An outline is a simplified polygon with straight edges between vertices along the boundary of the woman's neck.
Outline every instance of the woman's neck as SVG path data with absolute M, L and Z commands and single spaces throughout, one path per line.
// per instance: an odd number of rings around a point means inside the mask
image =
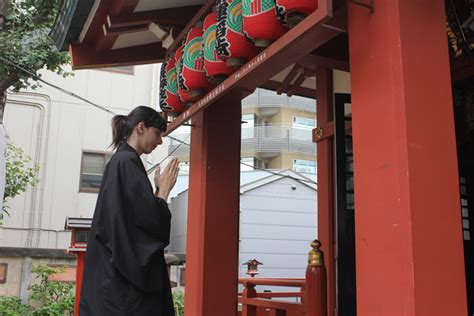
M 127 137 L 126 143 L 134 149 L 138 154 L 140 157 L 143 153 L 143 151 L 140 145 L 136 136 L 132 133 L 128 139 Z

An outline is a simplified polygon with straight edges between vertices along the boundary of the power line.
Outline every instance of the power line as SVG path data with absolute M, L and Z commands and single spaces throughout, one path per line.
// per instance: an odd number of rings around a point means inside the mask
M 113 115 L 117 115 L 118 114 L 107 108 L 97 104 L 68 90 L 67 90 L 42 79 L 37 75 L 26 69 L 0 56 L 0 59 L 12 66 L 20 70 L 30 76 L 35 80 L 39 81 L 56 89 L 66 94 L 81 100 L 97 108 Z M 180 143 L 177 147 L 172 150 L 167 156 L 158 163 L 153 166 L 147 170 L 147 174 L 151 174 L 155 169 L 175 152 L 184 144 L 185 145 L 190 146 L 190 144 L 186 143 L 186 140 L 189 139 L 190 135 L 183 141 L 169 135 L 167 137 Z M 250 167 L 256 170 L 264 171 L 278 176 L 285 177 L 304 182 L 312 183 L 313 184 L 318 184 L 314 181 L 301 179 L 293 177 L 289 175 L 283 175 L 265 168 L 261 168 L 241 162 L 240 164 Z
M 260 168 L 253 165 L 247 164 L 241 161 L 240 164 L 246 166 L 247 166 L 255 170 L 258 170 L 267 172 L 274 175 L 280 176 L 285 178 L 289 178 L 295 180 L 303 182 L 305 182 L 318 185 L 317 184 L 317 182 L 311 180 L 307 180 L 294 177 L 290 175 L 286 175 L 263 168 Z M 190 136 L 189 134 L 184 141 L 177 139 L 178 138 L 167 136 L 174 140 L 180 142 L 180 144 L 173 152 L 177 149 L 182 145 L 184 144 L 185 145 L 190 146 L 190 144 L 185 142 Z M 155 169 L 159 164 L 156 164 L 156 165 L 151 168 Z
M 106 108 L 88 100 L 76 94 L 42 79 L 37 75 L 30 71 L 10 61 L 1 56 L 0 55 L 0 59 L 5 62 L 17 69 L 32 77 L 32 79 L 39 81 L 56 89 L 66 94 L 79 99 L 95 107 L 100 109 L 113 115 L 116 115 L 116 113 Z
M 42 82 L 66 94 L 81 100 L 101 110 L 116 116 L 118 114 L 109 109 L 105 107 L 92 102 L 87 99 L 76 94 L 70 91 L 60 87 L 40 78 L 39 76 L 20 66 L 8 60 L 1 56 L 0 55 L 0 59 L 30 76 L 35 80 Z M 183 142 L 179 145 L 170 153 L 159 163 L 150 168 L 147 172 L 149 174 L 161 163 L 169 157 L 170 157 L 172 153 L 179 149 Z M 167 137 L 169 137 L 174 140 L 179 141 L 177 138 L 172 137 L 168 135 Z
M 190 137 L 190 133 L 187 138 L 183 141 L 177 139 L 177 138 L 169 136 L 170 135 L 166 136 L 181 143 L 169 153 L 168 152 L 168 156 L 167 156 L 158 163 L 154 165 L 147 170 L 147 174 L 149 175 L 150 174 L 162 163 L 168 158 L 175 152 L 184 144 L 189 146 L 190 145 L 185 142 Z

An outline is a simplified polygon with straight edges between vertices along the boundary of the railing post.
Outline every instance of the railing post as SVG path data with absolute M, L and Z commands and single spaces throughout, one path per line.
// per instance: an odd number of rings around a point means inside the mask
M 306 315 L 304 316 L 327 316 L 327 281 L 326 270 L 324 264 L 323 252 L 320 250 L 321 244 L 318 240 L 314 240 L 311 244 L 312 249 L 308 255 L 308 265 L 306 271 L 305 303 Z
M 243 299 L 244 298 L 253 298 L 257 297 L 257 293 L 255 289 L 255 285 L 250 282 L 245 282 L 244 287 L 245 285 L 245 288 L 242 294 Z M 244 303 L 242 307 L 242 316 L 257 316 L 257 307 L 255 306 L 247 305 Z

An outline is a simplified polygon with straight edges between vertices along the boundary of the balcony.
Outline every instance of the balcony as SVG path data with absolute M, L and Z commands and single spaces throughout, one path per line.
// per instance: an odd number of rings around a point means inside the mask
M 316 112 L 316 101 L 313 99 L 296 96 L 289 97 L 285 95 L 279 95 L 273 91 L 261 89 L 257 89 L 253 94 L 242 100 L 242 105 L 243 109 L 253 107 L 259 108 L 262 116 L 266 117 L 270 117 L 277 114 L 280 108 L 289 108 L 314 113 Z
M 281 153 L 297 153 L 311 155 L 316 155 L 316 147 L 311 138 L 311 130 L 307 129 L 288 127 L 277 125 L 255 126 L 250 126 L 246 127 L 244 123 L 242 127 L 241 152 L 247 154 L 259 154 L 262 159 L 270 159 L 276 157 Z M 182 144 L 182 142 L 189 143 L 189 132 L 185 133 L 177 133 L 172 135 L 174 139 L 171 140 L 168 151 L 171 154 L 181 158 L 189 156 L 189 146 Z

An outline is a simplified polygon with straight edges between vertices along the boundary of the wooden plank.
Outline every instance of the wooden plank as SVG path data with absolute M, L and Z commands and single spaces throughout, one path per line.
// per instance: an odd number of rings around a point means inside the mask
M 312 89 L 300 86 L 294 93 L 294 95 L 296 95 L 300 96 L 314 99 L 316 94 L 316 89 Z M 259 86 L 261 88 L 274 91 L 276 92 L 281 83 L 277 81 L 271 80 L 270 80 Z
M 345 61 L 312 54 L 303 57 L 299 62 L 297 63 L 311 70 L 315 70 L 320 67 L 345 71 L 349 72 L 350 68 L 349 63 Z
M 291 302 L 283 301 L 272 300 L 260 298 L 253 298 L 239 297 L 239 302 L 245 305 L 260 307 L 265 307 L 273 309 L 280 309 L 288 311 L 304 311 L 304 305 L 300 303 Z
M 240 278 L 239 283 L 244 285 L 245 287 L 247 284 L 262 285 L 273 286 L 296 287 L 304 287 L 305 285 L 305 279 L 294 279 L 274 278 Z
M 291 70 L 285 78 L 278 89 L 276 90 L 277 94 L 281 94 L 286 91 L 293 81 L 297 76 L 302 76 L 304 72 L 304 68 L 301 66 L 295 64 Z
M 199 10 L 202 6 L 186 6 L 184 7 L 172 8 L 148 11 L 114 16 L 110 14 L 107 18 L 107 23 L 110 28 L 121 27 L 125 27 L 141 25 L 147 25 L 150 23 L 156 23 L 165 26 L 178 26 L 183 27 L 188 23 Z
M 74 44 L 70 46 L 70 53 L 72 61 L 73 69 L 88 69 L 110 67 L 135 65 L 164 62 L 165 50 L 159 42 L 155 44 L 151 44 L 126 48 L 103 52 L 97 52 L 93 46 L 81 44 Z M 154 51 L 153 56 L 148 52 Z

